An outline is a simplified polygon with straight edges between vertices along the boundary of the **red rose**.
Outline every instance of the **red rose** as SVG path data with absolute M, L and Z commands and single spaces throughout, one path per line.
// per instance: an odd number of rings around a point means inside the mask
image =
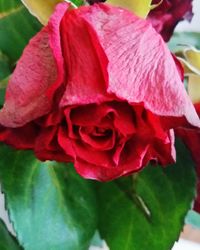
M 177 129 L 176 130 L 176 135 L 183 139 L 183 140 L 191 152 L 193 159 L 196 165 L 196 170 L 198 179 L 197 188 L 197 196 L 196 200 L 194 204 L 194 210 L 195 210 L 200 213 L 200 129 L 193 129 L 179 128 Z M 196 110 L 200 117 L 200 103 L 196 103 L 195 106 Z
M 178 62 L 174 60 L 165 44 L 161 38 L 148 22 L 123 9 L 114 7 L 104 4 L 97 4 L 72 10 L 67 10 L 69 4 L 63 3 L 58 5 L 48 25 L 30 41 L 18 63 L 8 87 L 4 106 L 0 113 L 0 140 L 21 149 L 33 149 L 37 157 L 42 160 L 53 160 L 69 162 L 73 162 L 78 173 L 85 177 L 105 181 L 137 171 L 143 167 L 151 160 L 157 161 L 161 164 L 167 164 L 173 162 L 175 157 L 173 129 L 178 126 L 199 126 L 199 119 L 185 90 L 177 68 Z
M 191 21 L 193 15 L 192 10 L 192 0 L 163 0 L 161 4 L 149 13 L 148 18 L 151 22 L 153 26 L 161 35 L 165 41 L 169 41 L 178 22 L 185 19 L 189 21 Z M 156 4 L 160 2 L 160 0 L 153 0 L 151 3 Z

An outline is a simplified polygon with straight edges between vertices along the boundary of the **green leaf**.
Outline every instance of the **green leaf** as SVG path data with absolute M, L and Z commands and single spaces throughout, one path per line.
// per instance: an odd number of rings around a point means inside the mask
M 189 224 L 198 229 L 200 229 L 200 214 L 192 210 L 190 210 L 187 215 L 185 221 L 186 224 Z
M 10 75 L 11 71 L 8 57 L 6 56 L 0 51 L 0 81 L 4 79 L 9 75 Z M 1 89 L 1 85 L 0 83 L 0 87 Z
M 89 245 L 97 226 L 97 211 L 96 198 L 93 187 L 91 182 L 83 179 L 75 173 L 74 169 L 68 165 L 51 162 L 39 162 L 30 151 L 16 151 L 4 145 L 0 145 L 0 180 L 2 185 L 2 189 L 5 195 L 10 216 L 12 222 L 20 242 L 26 250 L 88 250 Z
M 15 11 L 16 8 L 17 10 L 17 8 L 22 6 L 21 3 L 21 1 L 19 0 L 0 0 L 0 18 L 6 15 L 9 15 L 10 12 Z
M 71 2 L 76 6 L 78 7 L 84 4 L 84 0 L 70 0 L 70 2 Z
M 0 108 L 3 105 L 4 101 L 5 92 L 8 81 L 8 77 L 11 73 L 10 63 L 7 56 L 5 56 L 0 50 Z
M 176 52 L 180 50 L 186 46 L 184 45 L 189 46 L 187 45 L 193 46 L 199 49 L 200 49 L 200 33 L 196 32 L 181 32 L 179 33 L 177 32 L 173 34 L 173 36 L 168 44 L 171 51 Z
M 22 53 L 23 50 L 32 36 L 36 34 L 40 30 L 41 26 L 37 20 L 31 15 L 21 3 L 20 1 L 12 0 L 0 0 L 0 49 L 3 53 L 9 57 L 10 61 L 14 64 L 18 59 Z
M 5 98 L 6 89 L 5 88 L 1 88 L 0 86 L 0 108 L 3 106 Z M 1 81 L 0 84 L 1 86 Z
M 0 249 L 3 250 L 21 250 L 22 248 L 18 245 L 17 241 L 9 232 L 6 227 L 6 226 L 2 220 L 0 218 Z
M 141 173 L 136 176 L 134 182 L 129 177 L 118 181 L 108 183 L 103 185 L 99 185 L 100 207 L 101 213 L 99 227 L 101 235 L 106 241 L 111 250 L 116 250 L 120 249 L 127 250 L 140 250 L 144 249 L 161 250 L 166 250 L 171 249 L 174 243 L 178 238 L 184 223 L 184 217 L 189 209 L 194 196 L 195 186 L 195 175 L 192 162 L 185 147 L 180 143 L 177 148 L 177 163 L 164 169 L 160 167 L 154 167 L 150 166 L 145 168 Z

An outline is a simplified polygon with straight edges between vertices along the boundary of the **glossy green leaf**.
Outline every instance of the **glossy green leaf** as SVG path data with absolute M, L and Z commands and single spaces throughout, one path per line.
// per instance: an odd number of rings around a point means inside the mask
M 43 163 L 37 160 L 31 152 L 27 151 L 16 151 L 4 145 L 0 145 L 0 180 L 2 184 L 2 189 L 5 194 L 10 217 L 18 237 L 19 241 L 24 247 L 27 250 L 88 250 L 90 242 L 95 232 L 97 224 L 97 211 L 96 198 L 92 184 L 92 182 L 85 180 L 76 174 L 73 168 L 68 165 L 52 162 L 48 162 Z
M 4 54 L 8 56 L 12 63 L 16 62 L 20 56 L 24 48 L 27 44 L 31 37 L 36 34 L 36 32 L 40 30 L 41 26 L 37 20 L 30 14 L 19 0 L 0 0 L 0 49 Z
M 5 98 L 6 89 L 1 89 L 0 87 L 0 108 L 3 106 Z
M 11 13 L 11 12 L 16 10 L 18 8 L 22 6 L 21 3 L 21 1 L 19 0 L 0 0 L 0 17 L 2 17 L 6 15 L 10 15 L 8 14 Z
M 0 81 L 4 79 L 9 75 L 10 75 L 11 72 L 9 60 L 7 56 L 5 56 L 0 50 Z
M 176 52 L 183 49 L 184 47 L 190 45 L 188 46 L 193 46 L 197 48 L 198 49 L 200 49 L 200 33 L 196 32 L 178 32 L 174 33 L 169 43 L 168 44 L 171 51 Z
M 191 205 L 195 190 L 195 176 L 192 162 L 188 153 L 183 145 L 179 143 L 177 151 L 177 163 L 164 169 L 158 166 L 154 167 L 150 166 L 145 168 L 142 172 L 137 175 L 133 181 L 129 177 L 118 181 L 112 182 L 99 186 L 100 203 L 100 208 L 101 214 L 99 226 L 101 235 L 106 241 L 111 250 L 141 250 L 145 249 L 158 250 L 167 250 L 171 249 L 174 243 L 178 238 L 184 223 L 184 218 Z
M 8 78 L 4 78 L 6 79 L 0 80 L 0 108 L 3 106 L 5 98 L 7 83 L 8 85 Z
M 17 242 L 17 241 L 9 232 L 6 227 L 6 226 L 2 220 L 0 218 L 0 249 L 3 250 L 22 250 L 22 249 Z
M 11 70 L 10 63 L 7 56 L 5 56 L 0 50 L 0 108 L 3 105 L 4 101 L 5 91 L 8 81 L 8 77 L 11 73 Z
M 84 4 L 84 0 L 70 0 L 70 2 L 72 2 L 75 6 L 79 7 L 77 6 L 80 6 Z

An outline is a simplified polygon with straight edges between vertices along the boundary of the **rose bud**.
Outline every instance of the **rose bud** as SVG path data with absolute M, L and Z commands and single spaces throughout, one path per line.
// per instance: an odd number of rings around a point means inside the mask
M 186 20 L 191 21 L 192 17 L 193 17 L 192 8 L 192 0 L 163 0 L 161 4 L 157 7 L 155 9 L 151 10 L 148 16 L 148 18 L 151 22 L 153 26 L 161 35 L 166 42 L 170 39 L 177 24 L 181 21 L 185 19 Z M 159 0 L 153 0 L 151 4 L 157 4 L 161 1 Z
M 19 149 L 33 149 L 37 157 L 41 160 L 53 160 L 67 162 L 73 162 L 78 173 L 86 178 L 106 181 L 138 171 L 147 165 L 149 161 L 154 161 L 162 165 L 174 162 L 175 155 L 173 129 L 179 126 L 186 127 L 200 126 L 199 119 L 187 94 L 180 76 L 181 69 L 179 63 L 171 54 L 160 35 L 154 29 L 149 22 L 136 16 L 127 10 L 104 4 L 96 4 L 89 6 L 85 6 L 69 11 L 67 2 L 58 5 L 47 26 L 33 38 L 25 49 L 21 58 L 18 63 L 8 86 L 4 106 L 0 112 L 0 140 Z

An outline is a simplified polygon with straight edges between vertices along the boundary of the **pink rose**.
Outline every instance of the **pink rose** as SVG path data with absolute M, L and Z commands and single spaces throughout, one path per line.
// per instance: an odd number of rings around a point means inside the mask
M 192 8 L 192 0 L 163 0 L 163 2 L 157 7 L 149 13 L 148 18 L 151 22 L 153 26 L 161 35 L 165 41 L 169 41 L 177 24 L 182 20 L 186 20 L 191 21 L 192 17 L 193 17 Z M 160 2 L 160 0 L 153 0 L 152 4 L 156 4 Z
M 67 10 L 69 6 L 66 2 L 58 5 L 48 24 L 30 41 L 18 63 L 7 89 L 6 100 L 3 108 L 0 112 L 0 140 L 20 149 L 33 149 L 37 157 L 42 160 L 54 160 L 68 162 L 73 162 L 78 173 L 84 177 L 103 181 L 107 181 L 121 176 L 130 174 L 143 168 L 151 159 L 163 165 L 174 162 L 175 156 L 173 128 L 180 126 L 199 126 L 199 120 L 194 108 L 185 90 L 179 72 L 180 66 L 177 60 L 172 57 L 170 52 L 162 39 L 148 22 L 123 9 L 104 4 L 97 4 L 72 10 Z

